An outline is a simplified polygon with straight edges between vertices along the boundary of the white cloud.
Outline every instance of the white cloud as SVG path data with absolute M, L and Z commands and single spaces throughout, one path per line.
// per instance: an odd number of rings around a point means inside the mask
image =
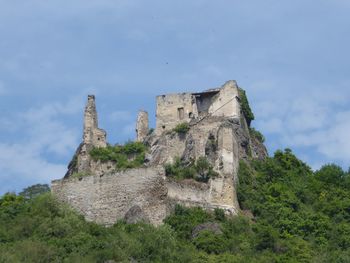
M 53 159 L 69 159 L 79 143 L 80 137 L 80 131 L 70 127 L 65 124 L 66 118 L 81 111 L 82 105 L 74 97 L 65 103 L 61 103 L 55 102 L 46 104 L 38 108 L 32 108 L 23 113 L 15 114 L 7 119 L 2 120 L 3 123 L 12 123 L 11 129 L 19 134 L 18 138 L 16 143 L 4 143 L 0 144 L 0 175 L 3 181 L 5 181 L 4 186 L 0 188 L 0 193 L 10 190 L 20 190 L 19 187 L 23 187 L 34 183 L 43 182 L 48 183 L 53 179 L 62 178 L 66 170 L 67 164 L 53 161 Z M 16 189 L 4 189 L 12 185 L 16 185 Z
M 48 183 L 53 179 L 62 177 L 66 170 L 66 165 L 61 164 L 51 163 L 37 153 L 37 149 L 28 147 L 26 144 L 15 144 L 11 145 L 7 144 L 0 144 L 0 171 L 2 183 L 0 187 L 0 193 L 17 190 L 18 191 L 21 187 L 25 187 L 30 184 L 39 183 Z

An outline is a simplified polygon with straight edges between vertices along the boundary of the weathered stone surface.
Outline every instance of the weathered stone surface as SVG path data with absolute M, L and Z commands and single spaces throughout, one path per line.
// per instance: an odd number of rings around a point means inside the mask
M 267 149 L 266 148 L 264 144 L 260 142 L 257 138 L 252 138 L 251 141 L 252 157 L 256 159 L 262 160 L 266 158 L 268 155 Z
M 223 233 L 221 229 L 219 224 L 217 223 L 211 222 L 207 222 L 209 223 L 204 223 L 197 226 L 193 229 L 192 234 L 192 238 L 196 238 L 201 232 L 205 231 L 209 231 L 215 234 L 219 235 Z
M 98 120 L 95 102 L 95 96 L 93 95 L 89 95 L 88 97 L 88 101 L 85 109 L 84 120 L 84 124 L 83 143 L 88 145 L 92 145 L 96 147 L 106 147 L 107 143 L 106 142 L 106 132 L 98 127 Z
M 149 146 L 145 164 L 148 168 L 114 172 L 116 163 L 95 161 L 90 157 L 89 152 L 93 147 L 106 147 L 106 135 L 104 131 L 98 128 L 98 122 L 94 96 L 89 96 L 85 112 L 83 141 L 77 150 L 64 180 L 52 182 L 52 191 L 60 199 L 70 204 L 89 220 L 108 225 L 113 224 L 116 220 L 125 218 L 131 222 L 144 218 L 155 224 L 160 224 L 167 214 L 178 203 L 189 207 L 198 206 L 210 210 L 221 208 L 227 214 L 236 215 L 239 210 L 236 191 L 238 168 L 240 159 L 248 160 L 252 158 L 263 159 L 268 155 L 265 146 L 255 138 L 251 138 L 248 126 L 240 107 L 238 87 L 236 81 L 228 81 L 220 88 L 198 93 L 186 93 L 157 96 L 157 109 L 156 130 L 149 135 L 148 118 L 148 113 L 141 111 L 138 116 L 137 123 L 137 140 L 142 142 Z M 209 180 L 208 183 L 200 183 L 193 180 L 173 181 L 165 177 L 163 168 L 157 169 L 168 163 L 173 163 L 176 158 L 181 158 L 186 164 L 204 156 L 207 158 L 214 170 L 219 175 Z M 189 126 L 187 133 L 179 134 L 173 130 L 179 123 L 187 122 Z M 78 175 L 92 175 L 79 178 L 71 178 L 73 174 Z
M 87 104 L 85 108 L 84 119 L 83 138 L 83 142 L 79 146 L 72 160 L 68 166 L 68 170 L 64 178 L 69 178 L 73 173 L 94 174 L 95 170 L 93 167 L 91 167 L 93 161 L 92 160 L 89 154 L 90 150 L 95 147 L 107 147 L 106 136 L 106 132 L 98 127 L 98 119 L 95 102 L 95 95 L 88 95 L 88 99 Z
M 136 128 L 137 137 L 136 140 L 140 142 L 143 142 L 147 136 L 149 132 L 149 126 L 148 113 L 145 111 L 141 110 L 138 114 Z
M 144 214 L 142 210 L 138 205 L 134 205 L 128 210 L 124 217 L 125 222 L 129 224 L 134 224 L 140 222 L 149 223 L 149 221 L 145 214 Z
M 135 205 L 139 206 L 142 210 L 145 216 L 151 223 L 156 225 L 160 224 L 166 215 L 166 204 L 167 190 L 165 185 L 163 168 L 142 168 L 140 169 L 131 169 L 123 172 L 108 174 L 102 176 L 89 176 L 78 178 L 72 178 L 53 181 L 51 187 L 54 194 L 58 199 L 69 204 L 89 221 L 93 221 L 105 225 L 112 225 L 119 219 L 124 219 L 125 214 Z

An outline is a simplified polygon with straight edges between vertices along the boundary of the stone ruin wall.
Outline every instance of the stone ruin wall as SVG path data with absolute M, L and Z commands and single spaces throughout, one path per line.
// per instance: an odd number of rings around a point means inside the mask
M 179 202 L 189 206 L 194 206 L 198 205 L 202 207 L 218 207 L 223 208 L 229 213 L 236 214 L 239 209 L 235 187 L 237 180 L 238 164 L 240 158 L 247 158 L 248 154 L 248 149 L 243 146 L 249 145 L 249 138 L 244 130 L 242 130 L 239 119 L 233 119 L 230 121 L 223 117 L 211 117 L 204 120 L 191 127 L 185 136 L 174 132 L 165 134 L 159 138 L 157 137 L 153 143 L 151 142 L 151 165 L 163 165 L 167 163 L 174 163 L 176 156 L 186 161 L 195 160 L 202 156 L 206 156 L 215 169 L 219 174 L 217 178 L 209 180 L 208 184 L 196 182 L 196 184 L 175 182 L 168 182 L 168 197 Z M 214 142 L 216 150 L 212 150 L 207 146 Z
M 157 96 L 157 122 L 155 132 L 149 136 L 148 113 L 141 111 L 138 116 L 137 127 L 137 141 L 143 141 L 150 145 L 150 151 L 147 155 L 148 163 L 148 168 L 133 169 L 120 172 L 114 172 L 115 163 L 95 161 L 87 153 L 94 147 L 106 147 L 106 136 L 104 131 L 98 128 L 95 98 L 90 95 L 85 111 L 83 143 L 79 147 L 76 153 L 76 168 L 69 170 L 64 180 L 52 181 L 52 191 L 60 200 L 69 204 L 88 220 L 107 225 L 115 223 L 117 219 L 122 219 L 132 206 L 138 205 L 151 223 L 160 224 L 174 204 L 181 204 L 187 206 L 198 206 L 208 209 L 221 208 L 231 214 L 237 214 L 239 207 L 235 187 L 238 181 L 237 174 L 240 159 L 247 159 L 250 153 L 257 158 L 263 158 L 267 155 L 265 147 L 256 141 L 251 141 L 248 128 L 245 119 L 241 115 L 236 81 L 228 81 L 221 89 L 213 90 L 202 93 L 187 93 Z M 185 160 L 194 160 L 201 156 L 206 156 L 219 175 L 216 179 L 210 179 L 208 183 L 200 183 L 193 180 L 186 180 L 179 182 L 166 178 L 163 165 L 174 161 L 175 157 L 179 157 Z M 179 134 L 171 130 L 180 122 L 189 122 L 190 130 L 185 134 Z M 93 176 L 70 177 L 77 172 L 86 172 Z M 212 148 L 215 141 L 215 149 Z M 179 108 L 184 109 L 179 112 Z
M 68 204 L 85 217 L 86 220 L 105 225 L 112 225 L 118 220 L 123 219 L 128 210 L 136 205 L 140 207 L 145 215 L 146 219 L 152 224 L 159 225 L 166 216 L 166 202 L 167 190 L 165 186 L 164 175 L 163 169 L 153 168 L 143 168 L 139 169 L 132 169 L 121 172 L 106 174 L 102 176 L 95 175 L 78 178 L 74 178 L 52 181 L 52 191 L 58 199 Z
M 189 123 L 208 116 L 217 116 L 231 118 L 236 118 L 240 116 L 240 107 L 238 99 L 239 97 L 237 82 L 233 81 L 228 81 L 219 89 L 214 89 L 199 93 L 188 93 L 172 94 L 157 96 L 156 127 L 156 133 L 158 136 L 167 131 L 170 131 L 175 128 L 177 124 L 184 122 Z

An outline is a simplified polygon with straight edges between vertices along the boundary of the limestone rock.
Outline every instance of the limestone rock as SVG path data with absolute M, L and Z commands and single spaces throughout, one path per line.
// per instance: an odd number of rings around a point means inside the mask
M 138 114 L 136 128 L 137 137 L 136 141 L 141 142 L 143 142 L 147 136 L 149 132 L 149 126 L 148 113 L 145 111 L 141 110 Z
M 131 207 L 126 214 L 125 213 L 124 220 L 129 224 L 134 224 L 140 222 L 149 223 L 149 221 L 145 214 L 144 214 L 142 210 L 138 205 L 135 205 Z

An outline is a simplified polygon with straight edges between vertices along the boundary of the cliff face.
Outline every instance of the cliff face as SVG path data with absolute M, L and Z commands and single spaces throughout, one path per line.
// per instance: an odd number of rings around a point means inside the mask
M 150 152 L 147 157 L 150 166 L 163 166 L 170 163 L 174 163 L 175 159 L 179 158 L 183 164 L 188 164 L 201 157 L 205 157 L 218 175 L 205 183 L 193 182 L 193 180 L 175 180 L 170 177 L 166 177 L 166 182 L 168 190 L 168 198 L 176 203 L 181 203 L 188 206 L 199 206 L 211 208 L 223 208 L 227 213 L 236 214 L 239 209 L 236 194 L 236 186 L 239 179 L 237 176 L 239 164 L 239 160 L 243 159 L 248 160 L 252 157 L 262 159 L 268 156 L 265 147 L 257 140 L 251 137 L 245 124 L 241 124 L 244 119 L 235 118 L 215 117 L 208 117 L 200 122 L 192 124 L 186 133 L 179 133 L 175 131 L 163 133 L 161 136 L 151 135 L 146 139 L 146 143 L 150 145 Z
M 237 177 L 239 161 L 253 158 L 264 159 L 267 155 L 266 147 L 251 131 L 247 123 L 251 122 L 246 117 L 247 105 L 242 106 L 241 93 L 235 81 L 228 81 L 220 88 L 198 93 L 185 93 L 157 96 L 157 122 L 156 129 L 150 133 L 148 129 L 148 114 L 143 111 L 138 115 L 137 130 L 137 141 L 142 142 L 149 147 L 146 154 L 144 168 L 139 168 L 128 181 L 125 176 L 128 172 L 115 171 L 116 162 L 93 160 L 88 153 L 95 147 L 106 147 L 104 131 L 98 128 L 96 111 L 93 97 L 89 97 L 88 104 L 85 111 L 85 117 L 83 143 L 79 147 L 70 165 L 64 180 L 53 182 L 53 191 L 61 200 L 69 203 L 84 215 L 87 219 L 103 223 L 109 223 L 118 218 L 123 218 L 129 209 L 136 206 L 140 207 L 143 214 L 149 215 L 147 220 L 158 225 L 174 204 L 182 204 L 188 206 L 199 206 L 208 209 L 221 208 L 225 210 L 227 214 L 237 214 L 239 207 L 236 192 L 236 188 L 239 178 Z M 209 176 L 205 179 L 186 175 L 185 178 L 177 178 L 171 175 L 164 167 L 168 165 L 181 164 L 183 168 L 192 171 L 196 168 L 196 173 L 201 173 L 197 160 L 202 160 L 204 168 L 210 170 L 213 176 Z M 160 186 L 162 194 L 153 196 L 143 190 L 137 191 L 137 198 L 134 194 L 135 184 L 138 176 L 143 176 L 137 184 L 137 189 L 149 189 L 153 181 Z M 150 216 L 149 207 L 156 207 L 160 212 L 155 219 Z M 105 209 L 112 209 L 114 218 L 107 216 L 108 220 L 103 219 Z M 85 175 L 91 175 L 93 179 L 85 179 Z M 81 187 L 83 182 L 88 183 L 87 187 Z M 106 189 L 106 179 L 108 178 L 109 185 Z M 125 190 L 121 191 L 120 184 Z M 72 175 L 81 179 L 74 179 Z M 129 200 L 124 202 L 119 200 Z

